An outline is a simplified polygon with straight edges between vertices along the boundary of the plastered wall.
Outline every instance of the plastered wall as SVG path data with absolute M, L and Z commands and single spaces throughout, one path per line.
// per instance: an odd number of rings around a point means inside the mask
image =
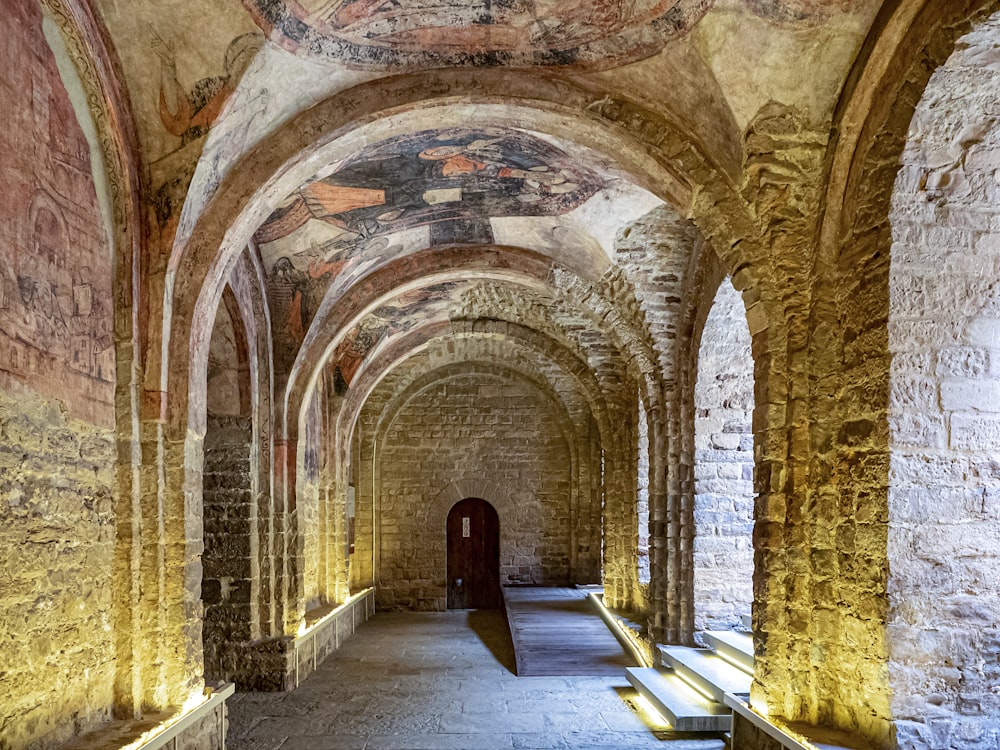
M 0 748 L 49 748 L 110 718 L 116 665 L 112 581 L 115 554 L 114 469 L 117 454 L 113 435 L 115 361 L 110 317 L 112 263 L 107 231 L 98 204 L 87 143 L 43 32 L 41 9 L 33 0 L 12 0 L 4 5 L 5 30 L 0 52 L 0 90 L 4 103 L 4 126 L 0 131 L 3 196 L 0 207 L 0 582 Z

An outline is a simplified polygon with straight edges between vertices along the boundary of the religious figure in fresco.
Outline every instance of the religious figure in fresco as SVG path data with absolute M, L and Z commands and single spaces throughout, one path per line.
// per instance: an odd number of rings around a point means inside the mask
M 712 0 L 245 0 L 255 20 L 271 38 L 289 50 L 327 56 L 345 63 L 382 69 L 403 65 L 588 65 L 606 66 L 609 60 L 620 60 L 657 52 L 668 39 L 688 31 L 712 5 Z
M 333 174 L 304 186 L 264 223 L 255 235 L 262 244 L 290 236 L 314 218 L 358 237 L 372 237 L 423 225 L 431 226 L 432 236 L 441 242 L 491 241 L 488 217 L 560 215 L 580 206 L 605 185 L 596 176 L 573 162 L 567 154 L 548 143 L 516 130 L 486 131 L 457 129 L 422 132 L 372 145 Z
M 279 292 L 278 299 L 286 302 L 280 307 L 287 307 L 285 314 L 285 329 L 297 344 L 301 344 L 305 336 L 305 330 L 315 313 L 322 296 L 328 285 L 326 277 L 335 276 L 343 268 L 347 258 L 331 261 L 315 258 L 310 261 L 305 271 L 299 270 L 288 256 L 283 256 L 276 261 L 272 270 L 271 285 Z
M 173 46 L 154 33 L 151 47 L 160 60 L 160 81 L 159 110 L 161 122 L 170 134 L 181 137 L 181 146 L 185 145 L 205 135 L 218 117 L 230 95 L 234 92 L 243 74 L 263 45 L 263 36 L 258 33 L 247 33 L 233 39 L 226 50 L 223 63 L 224 71 L 222 75 L 200 79 L 190 90 L 185 90 L 178 79 L 175 54 Z
M 351 331 L 344 338 L 334 351 L 332 359 L 335 364 L 334 375 L 335 392 L 341 396 L 351 384 L 368 354 L 382 341 L 392 335 L 409 330 L 418 319 L 429 317 L 433 307 L 448 303 L 452 293 L 458 286 L 458 282 L 444 282 L 401 294 L 366 317 Z

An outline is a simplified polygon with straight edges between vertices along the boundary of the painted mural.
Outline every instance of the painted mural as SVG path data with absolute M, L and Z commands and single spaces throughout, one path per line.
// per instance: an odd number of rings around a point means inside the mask
M 574 161 L 559 148 L 520 131 L 493 129 L 451 129 L 421 132 L 371 145 L 330 175 L 301 187 L 273 212 L 255 234 L 269 275 L 269 291 L 274 313 L 276 343 L 296 349 L 301 344 L 328 288 L 335 280 L 341 289 L 377 264 L 382 265 L 415 250 L 442 244 L 488 244 L 495 241 L 491 218 L 561 216 L 579 207 L 606 186 L 604 179 Z
M 689 30 L 709 8 L 712 0 L 244 0 L 258 24 L 283 46 L 296 52 L 319 55 L 357 66 L 381 69 L 406 66 L 568 65 L 602 67 L 656 53 L 668 40 Z
M 456 305 L 455 301 L 471 285 L 463 282 L 446 282 L 425 287 L 400 295 L 362 319 L 360 323 L 351 330 L 333 352 L 332 358 L 335 392 L 342 396 L 354 380 L 368 357 L 378 346 L 394 335 L 408 331 L 419 321 L 425 321 L 447 315 Z M 410 342 L 414 347 L 421 342 Z
M 451 129 L 424 131 L 370 146 L 330 176 L 305 185 L 266 220 L 255 236 L 261 244 L 287 237 L 314 219 L 346 231 L 357 238 L 369 238 L 419 226 L 430 226 L 433 243 L 491 241 L 489 217 L 561 215 L 579 206 L 604 186 L 595 174 L 575 163 L 564 151 L 518 130 L 485 129 L 481 130 Z
M 243 74 L 263 44 L 263 36 L 256 33 L 242 34 L 231 41 L 224 54 L 222 69 L 219 74 L 201 79 L 188 88 L 184 87 L 179 80 L 174 46 L 153 32 L 152 50 L 160 61 L 159 115 L 164 128 L 173 135 L 180 138 L 182 146 L 205 135 L 218 117 Z
M 166 135 L 163 152 L 151 163 L 151 173 L 155 188 L 153 198 L 156 222 L 165 245 L 173 241 L 183 206 L 205 138 L 236 91 L 244 74 L 264 44 L 264 36 L 258 32 L 243 33 L 231 39 L 225 49 L 220 64 L 211 75 L 192 80 L 180 75 L 174 39 L 149 29 L 151 54 L 159 63 L 159 86 L 157 90 L 157 111 L 159 122 Z M 233 152 L 243 149 L 248 141 L 249 120 L 231 133 L 227 147 L 215 155 L 216 161 L 233 158 Z M 253 113 L 262 111 L 263 104 L 255 100 L 241 103 Z M 212 185 L 219 178 L 214 173 L 210 179 Z
M 20 380 L 41 394 L 66 400 L 72 413 L 112 424 L 115 369 L 111 286 L 112 264 L 109 234 L 99 207 L 90 159 L 90 149 L 42 31 L 40 14 L 33 16 L 10 35 L 10 45 L 0 46 L 0 60 L 6 53 L 12 56 L 0 85 L 9 116 L 0 132 L 0 161 L 5 178 L 0 214 L 0 379 Z
M 834 14 L 842 14 L 851 13 L 861 8 L 865 4 L 863 0 L 745 0 L 747 7 L 755 14 L 769 21 L 779 23 L 818 23 Z

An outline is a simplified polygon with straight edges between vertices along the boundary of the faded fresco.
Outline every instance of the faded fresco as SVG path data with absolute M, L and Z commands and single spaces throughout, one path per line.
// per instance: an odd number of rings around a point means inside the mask
M 108 231 L 100 212 L 91 166 L 89 145 L 81 129 L 41 27 L 40 16 L 24 22 L 0 47 L 0 63 L 6 72 L 0 82 L 7 120 L 0 130 L 0 162 L 4 181 L 0 213 L 0 372 L 7 378 L 22 381 L 41 394 L 64 399 L 74 414 L 106 424 L 113 422 L 115 367 L 112 308 L 112 258 Z
M 472 285 L 464 282 L 447 282 L 428 286 L 400 295 L 363 318 L 359 324 L 352 329 L 334 351 L 332 356 L 334 391 L 341 396 L 355 379 L 369 355 L 392 336 L 409 331 L 417 322 L 441 318 L 457 307 L 455 300 Z M 419 345 L 420 341 L 412 341 L 411 347 Z
M 329 57 L 350 64 L 377 68 L 430 65 L 499 65 L 510 64 L 607 66 L 610 62 L 636 58 L 657 52 L 667 40 L 690 29 L 711 5 L 711 0 L 455 0 L 243 0 L 259 24 L 287 49 Z
M 784 23 L 793 22 L 819 22 L 834 14 L 843 14 L 855 12 L 864 4 L 864 0 L 743 0 L 748 8 L 757 15 L 772 22 Z
M 373 267 L 427 246 L 457 243 L 486 245 L 495 241 L 491 218 L 559 216 L 576 209 L 605 187 L 605 181 L 555 146 L 520 131 L 453 129 L 420 132 L 370 146 L 331 175 L 305 185 L 289 197 L 255 233 L 269 276 L 269 295 L 274 313 L 276 341 L 296 348 L 301 344 L 329 286 L 335 281 L 342 288 Z
M 272 214 L 257 232 L 258 242 L 267 243 L 290 235 L 314 218 L 362 239 L 420 226 L 430 226 L 433 244 L 452 242 L 490 242 L 489 217 L 561 215 L 579 206 L 605 185 L 598 176 L 578 164 L 555 146 L 522 132 L 508 129 L 454 129 L 423 131 L 370 146 L 330 176 L 305 185 Z
M 185 197 L 206 137 L 237 88 L 242 77 L 264 43 L 264 37 L 258 32 L 239 34 L 228 43 L 218 67 L 210 75 L 193 80 L 179 73 L 175 42 L 169 37 L 162 36 L 153 29 L 148 29 L 151 36 L 150 48 L 158 63 L 157 114 L 164 138 L 164 151 L 150 165 L 156 187 L 153 200 L 157 225 L 165 242 L 171 242 L 176 231 Z M 242 150 L 248 142 L 251 122 L 248 118 L 242 128 L 230 134 L 228 148 L 217 154 L 215 159 L 232 158 L 232 152 Z M 244 105 L 261 109 L 264 103 L 253 101 Z

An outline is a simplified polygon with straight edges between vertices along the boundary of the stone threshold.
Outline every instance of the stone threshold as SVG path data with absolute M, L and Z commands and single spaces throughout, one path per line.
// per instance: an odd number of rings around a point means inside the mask
M 82 735 L 62 746 L 63 750 L 152 750 L 202 747 L 225 748 L 227 722 L 225 701 L 234 694 L 235 688 L 234 684 L 225 684 L 214 688 L 206 688 L 204 700 L 190 709 L 159 712 L 148 715 L 141 719 L 113 721 L 101 728 Z

